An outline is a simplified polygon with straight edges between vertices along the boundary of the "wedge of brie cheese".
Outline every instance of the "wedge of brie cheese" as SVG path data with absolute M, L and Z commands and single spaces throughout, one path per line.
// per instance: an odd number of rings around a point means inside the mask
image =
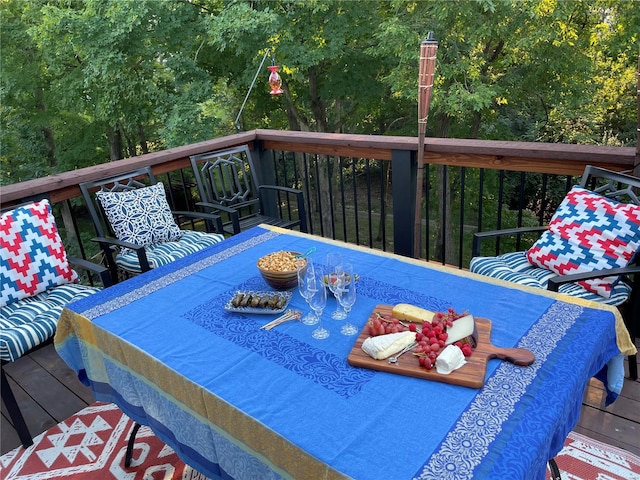
M 407 331 L 403 332 L 395 333 L 381 335 L 365 339 L 361 347 L 363 351 L 373 358 L 379 360 L 384 359 L 397 353 L 415 341 L 415 332 Z
M 465 357 L 460 348 L 454 345 L 449 345 L 439 354 L 436 360 L 436 371 L 440 374 L 448 374 L 461 367 L 466 363 Z
M 452 326 L 447 328 L 448 339 L 444 343 L 448 345 L 470 336 L 474 337 L 477 335 L 476 331 L 475 320 L 472 315 L 467 315 L 453 321 Z M 471 346 L 475 348 L 475 345 Z

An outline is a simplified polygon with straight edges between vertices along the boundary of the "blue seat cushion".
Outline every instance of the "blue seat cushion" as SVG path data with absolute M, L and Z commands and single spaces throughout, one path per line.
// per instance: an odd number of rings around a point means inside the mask
M 213 234 L 196 231 L 185 230 L 179 240 L 175 241 L 159 243 L 145 247 L 147 258 L 151 268 L 155 268 L 167 264 L 220 242 L 224 240 L 224 236 L 219 234 Z M 137 255 L 134 251 L 124 251 L 117 254 L 116 259 L 116 264 L 125 271 L 140 273 L 141 271 Z
M 476 257 L 471 260 L 470 267 L 470 272 L 481 274 L 486 276 L 536 288 L 547 289 L 547 283 L 550 278 L 557 276 L 557 274 L 547 269 L 534 266 L 527 260 L 526 252 L 514 252 L 492 257 Z M 610 297 L 606 298 L 590 291 L 576 283 L 563 284 L 559 288 L 559 292 L 575 297 L 616 306 L 625 302 L 630 295 L 631 287 L 620 281 L 612 287 Z
M 64 284 L 0 308 L 0 360 L 11 362 L 19 358 L 26 352 L 50 339 L 55 333 L 58 320 L 64 306 L 71 302 L 91 295 L 100 289 L 76 284 Z

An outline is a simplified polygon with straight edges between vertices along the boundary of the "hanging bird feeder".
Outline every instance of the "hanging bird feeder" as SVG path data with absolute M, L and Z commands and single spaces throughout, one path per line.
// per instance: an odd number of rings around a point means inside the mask
M 269 80 L 270 89 L 271 87 L 270 95 L 274 96 L 278 96 L 284 93 L 281 88 L 282 84 L 282 80 L 278 73 L 279 66 L 275 65 L 272 65 L 267 67 L 270 71 Z

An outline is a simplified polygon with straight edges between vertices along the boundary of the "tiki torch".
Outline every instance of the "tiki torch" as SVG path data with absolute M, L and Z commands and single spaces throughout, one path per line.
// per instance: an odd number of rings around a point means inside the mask
M 423 179 L 424 159 L 424 145 L 427 121 L 434 78 L 434 74 L 438 44 L 434 38 L 432 32 L 429 32 L 426 39 L 421 43 L 420 50 L 419 75 L 418 104 L 418 142 L 417 163 L 416 186 L 415 222 L 414 229 L 414 258 L 420 258 L 421 250 L 422 208 Z
M 640 52 L 638 58 L 637 81 L 637 136 L 635 158 L 632 174 L 640 178 Z

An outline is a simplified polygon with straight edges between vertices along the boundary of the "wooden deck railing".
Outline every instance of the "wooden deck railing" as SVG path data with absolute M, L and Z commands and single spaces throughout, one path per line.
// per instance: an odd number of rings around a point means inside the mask
M 340 239 L 409 256 L 413 254 L 417 138 L 263 130 L 255 130 L 229 136 L 58 174 L 2 187 L 0 198 L 2 208 L 28 199 L 46 197 L 57 206 L 71 249 L 76 242 L 82 254 L 89 248 L 90 226 L 76 220 L 83 208 L 78 184 L 150 165 L 162 181 L 183 194 L 188 208 L 193 206 L 194 191 L 190 179 L 189 156 L 248 143 L 259 160 L 261 177 L 280 184 L 301 188 L 305 192 L 311 233 Z M 476 230 L 512 226 L 534 220 L 539 223 L 547 221 L 546 212 L 555 209 L 557 190 L 566 191 L 588 163 L 619 171 L 633 170 L 635 148 L 536 143 L 427 138 L 423 161 L 426 167 L 422 196 L 424 200 L 422 257 L 464 267 L 468 265 L 471 234 Z M 517 201 L 505 194 L 518 191 Z M 321 189 L 318 184 L 321 177 L 328 181 Z

